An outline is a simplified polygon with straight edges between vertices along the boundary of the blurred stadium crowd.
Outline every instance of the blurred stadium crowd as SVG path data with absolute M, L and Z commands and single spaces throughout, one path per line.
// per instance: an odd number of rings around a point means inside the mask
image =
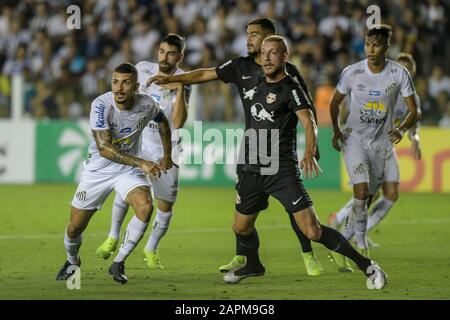
M 252 19 L 264 16 L 276 20 L 279 34 L 287 36 L 291 43 L 291 62 L 297 65 L 305 78 L 321 115 L 320 125 L 327 125 L 328 103 L 342 69 L 349 64 L 364 58 L 364 35 L 367 17 L 366 8 L 373 3 L 381 8 L 382 22 L 392 25 L 394 29 L 390 57 L 394 58 L 401 51 L 412 53 L 417 61 L 416 89 L 422 101 L 423 124 L 450 127 L 450 66 L 447 62 L 450 55 L 450 22 L 447 18 L 450 12 L 450 0 L 388 0 L 384 1 L 348 0 L 344 1 L 316 0 L 94 0 L 75 1 L 2 0 L 0 6 L 0 117 L 8 117 L 10 113 L 11 86 L 10 77 L 15 74 L 22 74 L 25 80 L 24 93 L 26 114 L 35 118 L 77 119 L 88 116 L 91 102 L 94 97 L 109 90 L 111 71 L 119 62 L 128 61 L 136 63 L 142 60 L 156 61 L 157 42 L 167 33 L 174 32 L 186 37 L 187 45 L 183 68 L 187 70 L 202 67 L 213 67 L 233 57 L 246 54 L 246 23 Z M 218 81 L 199 86 L 197 120 L 234 121 L 242 119 L 241 105 L 234 88 Z M 66 8 L 74 3 L 81 8 L 82 25 L 80 30 L 69 30 L 66 25 Z

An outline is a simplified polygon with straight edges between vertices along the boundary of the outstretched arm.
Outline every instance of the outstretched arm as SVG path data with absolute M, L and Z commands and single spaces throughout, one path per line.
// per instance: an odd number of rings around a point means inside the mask
M 215 68 L 202 68 L 185 73 L 177 75 L 168 76 L 164 75 L 156 75 L 149 78 L 147 82 L 147 86 L 149 86 L 153 83 L 160 85 L 173 82 L 179 82 L 185 84 L 196 84 L 210 81 L 218 79 L 218 76 Z

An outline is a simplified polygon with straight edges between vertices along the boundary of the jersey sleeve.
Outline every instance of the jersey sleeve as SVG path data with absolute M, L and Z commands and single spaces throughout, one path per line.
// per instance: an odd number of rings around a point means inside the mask
M 109 130 L 108 116 L 111 109 L 111 106 L 104 101 L 100 98 L 96 98 L 91 104 L 90 121 L 90 126 L 92 130 Z
M 351 85 L 349 76 L 350 72 L 349 71 L 349 66 L 342 71 L 342 72 L 338 83 L 336 88 L 340 94 L 341 93 L 342 95 L 346 95 L 350 92 L 351 88 Z
M 228 83 L 235 83 L 238 78 L 238 64 L 239 58 L 235 58 L 224 63 L 220 66 L 216 67 L 216 72 L 218 76 L 223 82 Z
M 415 88 L 410 74 L 406 68 L 402 68 L 400 83 L 401 84 L 400 91 L 403 97 L 408 97 L 415 94 Z
M 154 121 L 158 123 L 162 121 L 163 120 L 165 115 L 158 102 L 155 101 L 151 96 L 147 95 L 145 95 L 146 99 L 147 99 L 150 106 L 149 118 Z
M 309 100 L 304 91 L 301 87 L 300 85 L 290 86 L 290 91 L 288 94 L 288 108 L 296 112 L 300 110 L 307 109 L 311 109 L 312 111 L 312 106 Z

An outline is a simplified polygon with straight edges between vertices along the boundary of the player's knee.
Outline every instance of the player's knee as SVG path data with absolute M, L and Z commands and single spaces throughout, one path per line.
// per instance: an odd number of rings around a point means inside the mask
M 354 196 L 356 199 L 363 200 L 368 200 L 369 198 L 369 194 L 368 190 L 364 189 L 360 190 L 358 190 L 354 191 Z
M 321 237 L 321 230 L 318 226 L 317 228 L 308 228 L 307 232 L 306 230 L 306 235 L 309 240 L 314 241 L 319 241 Z
M 151 215 L 153 211 L 153 205 L 151 201 L 147 200 L 146 201 L 142 201 L 136 204 L 135 207 L 136 215 L 143 221 L 148 222 L 150 219 Z
M 383 195 L 385 199 L 387 199 L 393 202 L 397 201 L 399 196 L 397 191 L 395 190 L 391 190 L 387 192 Z
M 247 235 L 251 233 L 252 229 L 249 225 L 245 224 L 240 224 L 234 223 L 232 228 L 234 233 L 240 235 Z
M 83 232 L 83 228 L 80 226 L 75 225 L 71 224 L 69 224 L 66 232 L 68 237 L 73 238 L 78 237 Z

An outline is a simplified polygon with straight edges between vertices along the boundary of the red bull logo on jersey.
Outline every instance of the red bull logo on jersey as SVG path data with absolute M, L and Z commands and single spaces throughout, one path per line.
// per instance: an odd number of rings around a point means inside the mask
M 264 108 L 261 103 L 257 103 L 251 106 L 251 114 L 256 121 L 268 120 L 269 121 L 274 122 L 273 118 L 274 114 L 274 110 L 270 113 L 264 109 Z
M 373 101 L 368 103 L 361 109 L 360 110 L 360 123 L 363 124 L 373 124 L 378 126 L 386 121 L 386 118 L 387 110 L 383 103 L 377 101 Z

